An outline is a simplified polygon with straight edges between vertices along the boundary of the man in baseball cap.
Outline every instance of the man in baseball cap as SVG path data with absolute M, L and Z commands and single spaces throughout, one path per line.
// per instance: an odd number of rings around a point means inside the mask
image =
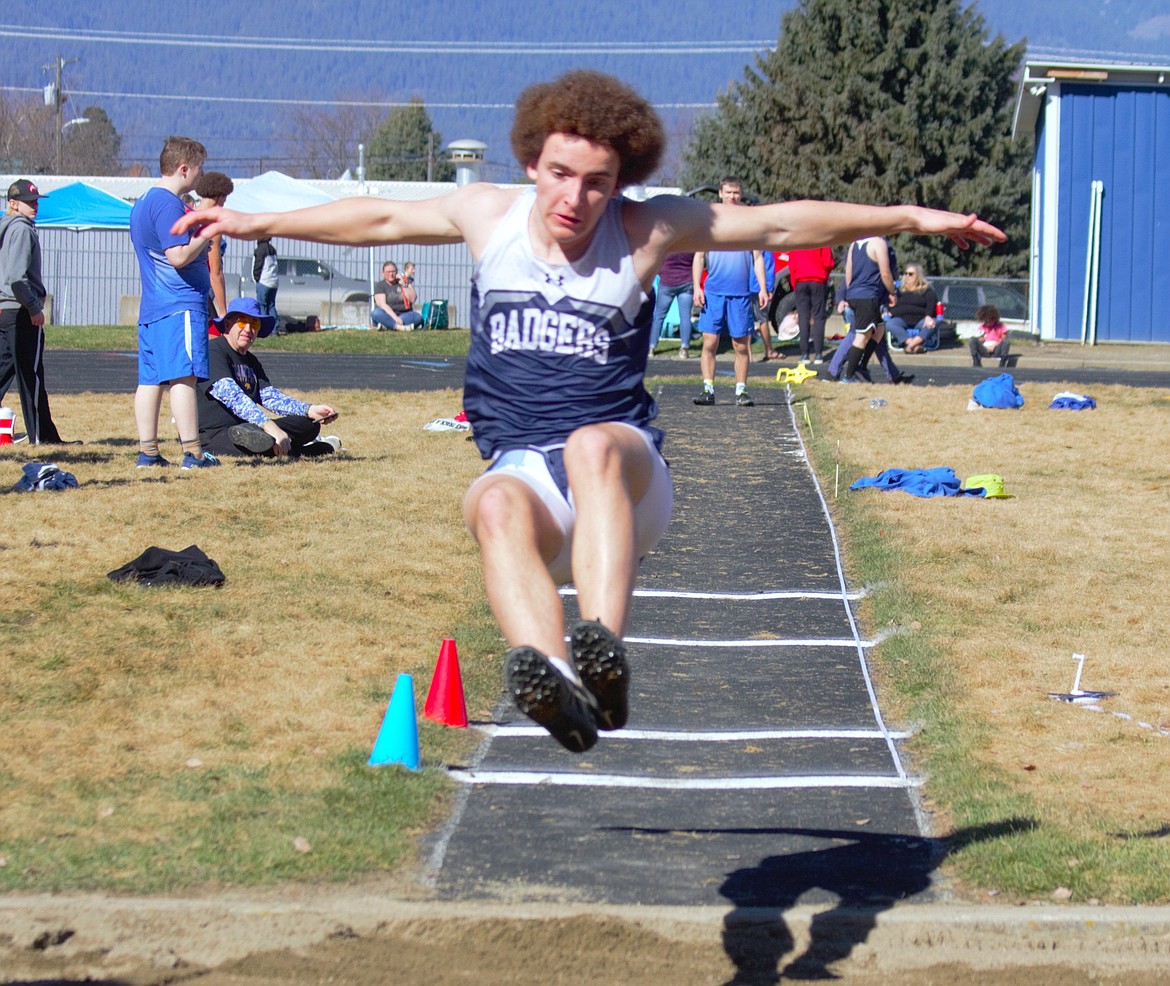
M 10 184 L 7 199 L 30 203 L 34 203 L 48 195 L 40 193 L 36 186 L 28 179 L 20 179 Z
M 35 224 L 39 200 L 45 196 L 28 179 L 19 179 L 9 186 L 6 212 L 0 219 L 0 403 L 15 377 L 18 383 L 26 432 L 30 444 L 58 444 L 62 440 L 52 419 L 44 377 L 44 307 L 47 294 L 41 275 L 41 252 Z

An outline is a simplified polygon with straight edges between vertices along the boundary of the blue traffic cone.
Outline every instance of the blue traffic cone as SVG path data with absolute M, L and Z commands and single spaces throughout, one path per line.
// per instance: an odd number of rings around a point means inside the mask
M 369 766 L 379 766 L 396 763 L 401 764 L 412 770 L 420 769 L 420 752 L 412 675 L 403 673 L 398 676 L 388 708 L 368 762 Z

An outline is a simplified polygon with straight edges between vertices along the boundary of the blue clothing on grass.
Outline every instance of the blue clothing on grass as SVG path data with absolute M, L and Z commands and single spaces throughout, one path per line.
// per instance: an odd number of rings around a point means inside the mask
M 1066 409 L 1079 410 L 1096 408 L 1096 401 L 1092 397 L 1071 392 L 1061 392 L 1056 395 L 1048 408 L 1053 409 Z
M 962 492 L 960 480 L 951 467 L 938 467 L 926 469 L 911 470 L 895 468 L 885 470 L 876 477 L 863 477 L 852 484 L 851 490 L 870 487 L 888 490 L 898 489 L 920 497 L 955 496 Z
M 987 379 L 976 385 L 973 391 L 973 399 L 982 406 L 989 408 L 1014 409 L 1024 406 L 1025 400 L 1014 383 L 1012 375 L 1005 373 Z

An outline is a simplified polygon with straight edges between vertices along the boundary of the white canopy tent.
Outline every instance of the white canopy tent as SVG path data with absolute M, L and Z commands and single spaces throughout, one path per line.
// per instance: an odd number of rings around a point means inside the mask
M 335 201 L 334 197 L 319 189 L 276 171 L 270 171 L 248 181 L 239 183 L 226 200 L 227 207 L 243 212 L 282 212 Z

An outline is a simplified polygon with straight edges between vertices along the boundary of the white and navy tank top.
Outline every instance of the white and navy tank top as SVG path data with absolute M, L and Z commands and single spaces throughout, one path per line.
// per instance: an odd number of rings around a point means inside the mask
M 528 224 L 536 192 L 524 190 L 491 236 L 473 274 L 471 297 L 471 337 L 465 377 L 464 406 L 480 453 L 488 459 L 508 448 L 559 445 L 577 428 L 593 423 L 621 422 L 648 430 L 661 449 L 662 431 L 650 427 L 658 409 L 643 385 L 653 307 L 636 274 L 629 244 L 621 220 L 622 199 L 609 202 L 585 254 L 573 263 L 557 264 L 538 259 L 531 245 Z
M 882 279 L 880 267 L 877 262 L 870 257 L 867 251 L 868 244 L 873 240 L 880 240 L 882 237 L 868 237 L 854 242 L 851 247 L 851 281 L 846 287 L 846 298 L 885 300 L 888 296 L 888 291 Z M 895 269 L 891 250 L 891 273 Z

